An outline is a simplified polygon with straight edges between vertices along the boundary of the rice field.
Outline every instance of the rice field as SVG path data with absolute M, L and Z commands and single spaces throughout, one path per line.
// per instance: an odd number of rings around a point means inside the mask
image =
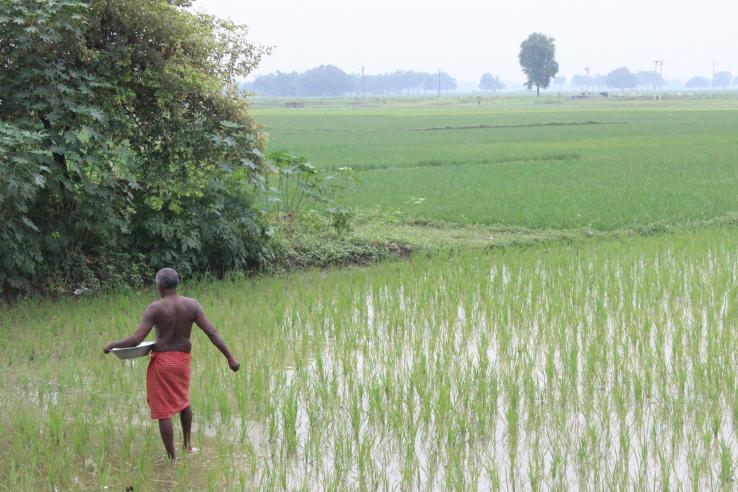
M 173 466 L 156 461 L 164 455 L 156 424 L 149 421 L 144 388 L 146 360 L 124 362 L 102 354 L 102 344 L 131 331 L 154 292 L 116 294 L 58 302 L 29 301 L 0 311 L 0 434 L 0 489 L 27 490 L 351 490 L 735 490 L 738 464 L 738 230 L 730 226 L 677 234 L 606 241 L 590 241 L 415 259 L 366 268 L 310 272 L 256 280 L 235 279 L 186 285 L 184 293 L 198 298 L 243 365 L 236 375 L 202 334 L 194 334 L 192 400 L 194 414 L 193 441 L 202 451 Z
M 738 99 L 699 100 L 671 100 L 656 104 L 649 101 L 578 101 L 547 99 L 539 101 L 501 97 L 487 99 L 480 106 L 471 101 L 412 101 L 401 104 L 345 103 L 341 106 L 293 108 L 259 107 L 253 113 L 269 134 L 270 150 L 285 149 L 306 157 L 319 168 L 350 166 L 358 171 L 359 189 L 347 204 L 361 209 L 376 208 L 386 212 L 400 212 L 403 216 L 456 223 L 518 226 L 536 229 L 584 228 L 610 230 L 657 223 L 672 224 L 703 220 L 738 212 L 738 138 Z

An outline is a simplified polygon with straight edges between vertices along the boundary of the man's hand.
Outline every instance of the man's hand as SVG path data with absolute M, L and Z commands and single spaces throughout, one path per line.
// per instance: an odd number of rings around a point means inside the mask
M 109 353 L 112 349 L 114 344 L 115 343 L 111 342 L 105 345 L 103 350 L 105 354 Z
M 230 368 L 233 372 L 237 372 L 239 370 L 240 366 L 240 364 L 232 357 L 228 359 L 228 363 Z

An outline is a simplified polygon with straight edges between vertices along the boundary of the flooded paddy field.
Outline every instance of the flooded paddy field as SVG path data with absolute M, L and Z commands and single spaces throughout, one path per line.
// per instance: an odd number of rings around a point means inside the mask
M 572 243 L 414 259 L 362 269 L 303 273 L 265 279 L 188 284 L 182 294 L 196 296 L 242 363 L 241 371 L 233 375 L 221 355 L 195 327 L 191 397 L 194 414 L 193 443 L 202 451 L 173 465 L 157 462 L 164 455 L 155 422 L 149 421 L 144 386 L 146 359 L 123 362 L 101 352 L 104 342 L 131 332 L 154 293 L 118 294 L 61 302 L 31 301 L 0 311 L 0 431 L 4 438 L 0 453 L 1 489 L 209 490 L 568 490 L 735 490 L 738 461 L 738 229 L 730 226 L 672 235 Z

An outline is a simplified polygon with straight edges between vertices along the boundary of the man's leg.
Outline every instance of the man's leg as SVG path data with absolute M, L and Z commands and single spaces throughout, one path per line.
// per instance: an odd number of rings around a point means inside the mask
M 184 443 L 184 449 L 188 451 L 192 450 L 190 442 L 191 429 L 192 419 L 192 415 L 191 406 L 189 406 L 180 412 L 180 418 L 182 427 Z
M 168 457 L 173 460 L 175 457 L 175 453 L 173 433 L 173 426 L 170 418 L 165 419 L 159 419 L 159 426 L 162 439 L 167 452 Z

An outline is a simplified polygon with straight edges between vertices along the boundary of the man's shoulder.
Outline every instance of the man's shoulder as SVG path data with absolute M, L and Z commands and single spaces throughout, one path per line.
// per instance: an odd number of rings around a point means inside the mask
M 152 302 L 147 306 L 146 310 L 156 311 L 157 310 L 161 307 L 161 300 L 157 300 Z
M 200 306 L 197 300 L 193 298 L 183 296 L 179 296 L 178 302 L 182 305 L 193 309 L 198 309 Z

